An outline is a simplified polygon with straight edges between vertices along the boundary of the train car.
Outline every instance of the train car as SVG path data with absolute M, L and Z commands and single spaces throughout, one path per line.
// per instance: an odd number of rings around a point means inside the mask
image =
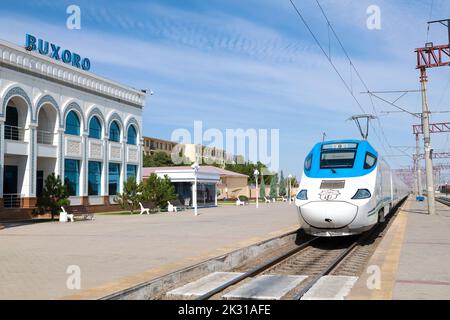
M 317 143 L 305 159 L 303 172 L 295 202 L 298 212 L 299 222 L 306 233 L 325 237 L 354 235 L 367 231 L 379 222 L 382 222 L 391 209 L 408 194 L 409 190 L 405 183 L 392 171 L 387 163 L 366 140 L 336 140 Z

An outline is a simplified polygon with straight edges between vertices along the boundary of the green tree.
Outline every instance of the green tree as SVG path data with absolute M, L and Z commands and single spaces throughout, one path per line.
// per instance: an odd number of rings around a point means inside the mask
M 191 165 L 192 163 L 189 159 L 185 157 L 180 154 L 179 157 L 181 157 L 181 163 L 179 163 L 175 164 L 172 160 L 172 159 L 171 155 L 161 151 L 156 153 L 152 155 L 145 155 L 144 153 L 143 160 L 143 166 L 146 167 L 155 167 L 172 166 L 176 166 Z
M 42 197 L 38 198 L 37 204 L 38 212 L 42 213 L 46 212 L 50 212 L 52 220 L 61 210 L 61 206 L 70 205 L 69 194 L 66 186 L 62 184 L 60 177 L 55 175 L 55 172 L 50 175 L 45 179 Z
M 259 196 L 262 200 L 264 198 L 266 194 L 265 193 L 265 186 L 264 177 L 265 176 L 261 175 L 261 182 L 259 188 L 260 189 L 259 192 Z
M 271 176 L 270 187 L 270 198 L 276 198 L 277 196 L 277 177 L 274 175 Z
M 167 205 L 167 201 L 172 200 L 178 198 L 174 187 L 171 183 L 170 180 L 166 174 L 163 179 L 158 177 L 156 174 L 151 174 L 145 181 L 143 185 L 143 196 L 145 200 L 154 202 L 158 207 L 165 208 Z
M 144 155 L 143 164 L 144 167 L 156 167 L 169 166 L 173 166 L 173 162 L 172 161 L 171 156 L 164 152 L 158 152 L 152 155 Z
M 139 203 L 143 198 L 143 192 L 142 194 L 143 187 L 142 183 L 137 184 L 135 178 L 131 176 L 124 182 L 123 188 L 123 192 L 117 195 L 116 195 L 115 199 L 123 209 L 127 209 L 133 214 L 135 210 L 139 207 Z
M 283 171 L 281 171 L 279 185 L 279 192 L 280 196 L 285 196 L 287 194 L 286 189 L 286 182 L 284 178 Z

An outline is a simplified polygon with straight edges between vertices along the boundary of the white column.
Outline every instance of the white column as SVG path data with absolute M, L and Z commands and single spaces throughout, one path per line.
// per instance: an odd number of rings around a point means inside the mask
M 25 167 L 23 182 L 21 192 L 25 198 L 32 198 L 36 196 L 36 176 L 37 154 L 37 138 L 36 131 L 37 125 L 33 123 L 29 125 L 28 131 L 25 135 L 25 141 L 29 140 L 28 141 L 28 155 Z
M 138 161 L 137 174 L 137 178 L 136 176 L 137 183 L 141 182 L 143 178 L 143 174 L 142 170 L 143 166 L 143 151 L 144 141 L 142 138 L 138 146 Z
M 218 199 L 217 195 L 218 187 L 218 182 L 216 182 L 215 187 L 215 206 L 219 205 L 218 204 Z
M 4 152 L 5 148 L 4 129 L 4 120 L 0 120 L 0 199 L 3 199 L 3 183 L 4 165 Z
M 81 138 L 81 153 L 82 151 L 81 158 L 80 174 L 79 185 L 79 196 L 88 196 L 87 180 L 88 170 L 88 158 L 87 153 L 88 145 L 87 147 L 88 142 L 88 138 L 87 140 L 88 134 L 85 132 L 83 132 Z
M 103 196 L 108 196 L 108 161 L 109 157 L 108 152 L 108 140 L 106 137 L 102 140 L 103 146 L 103 156 L 102 173 L 101 194 Z
M 57 138 L 56 136 L 57 142 L 57 158 L 56 163 L 55 174 L 60 177 L 61 180 L 64 184 L 64 129 L 62 128 L 58 128 L 57 131 Z
M 122 146 L 122 157 L 121 170 L 120 181 L 119 192 L 122 192 L 124 182 L 127 180 L 126 173 L 127 153 L 127 147 L 126 140 L 123 136 L 121 144 Z

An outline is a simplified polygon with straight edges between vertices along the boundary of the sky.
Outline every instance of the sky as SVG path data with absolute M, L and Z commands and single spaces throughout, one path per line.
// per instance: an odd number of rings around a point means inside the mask
M 345 86 L 304 25 L 288 0 L 185 0 L 111 1 L 2 0 L 0 11 L 0 38 L 22 46 L 27 32 L 91 59 L 91 72 L 135 88 L 151 90 L 154 95 L 148 95 L 143 113 L 143 135 L 170 139 L 174 130 L 184 128 L 192 131 L 194 121 L 202 120 L 204 130 L 215 127 L 225 133 L 225 129 L 279 129 L 279 163 L 284 173 L 300 176 L 304 159 L 314 144 L 321 141 L 324 131 L 327 139 L 351 139 L 360 137 L 356 125 L 347 119 L 355 114 L 370 113 L 377 115 L 369 134 L 369 140 L 380 153 L 386 156 L 392 167 L 406 167 L 412 164 L 412 159 L 403 153 L 412 154 L 415 142 L 411 127 L 420 120 L 406 113 L 385 113 L 396 109 L 382 101 L 361 93 L 367 90 L 352 68 L 337 40 L 332 36 L 316 0 L 294 0 L 296 5 L 349 88 Z M 450 14 L 450 2 L 443 0 L 318 0 L 364 83 L 371 91 L 420 89 L 414 49 L 423 46 L 426 41 L 445 44 L 447 33 L 443 26 L 432 25 L 428 31 L 426 21 L 447 18 Z M 448 68 L 429 69 L 429 104 L 432 111 L 450 110 L 450 81 Z M 67 7 L 73 3 L 81 8 L 81 30 L 70 30 L 66 27 Z M 410 92 L 396 103 L 413 113 L 421 110 L 420 93 Z M 380 29 L 369 29 L 366 23 L 371 14 L 366 11 L 371 4 L 380 8 Z M 450 149 L 449 134 L 437 134 L 432 137 L 432 145 L 436 152 Z M 431 122 L 448 121 L 450 113 L 434 113 Z M 383 99 L 395 100 L 400 94 L 382 94 Z M 349 91 L 357 98 L 358 105 Z M 449 163 L 442 160 L 436 163 Z

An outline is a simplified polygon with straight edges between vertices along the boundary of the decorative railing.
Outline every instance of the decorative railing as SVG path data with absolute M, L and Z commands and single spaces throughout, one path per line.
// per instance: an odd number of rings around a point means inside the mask
M 4 138 L 7 140 L 24 141 L 25 129 L 20 127 L 15 126 L 5 125 L 4 130 Z
M 23 196 L 22 194 L 16 194 L 18 193 L 14 194 L 5 194 L 3 195 L 4 207 L 7 208 L 20 208 L 21 206 L 21 200 Z
M 54 137 L 55 135 L 54 133 L 42 130 L 37 130 L 37 143 L 40 144 L 45 144 L 52 145 L 54 141 Z

